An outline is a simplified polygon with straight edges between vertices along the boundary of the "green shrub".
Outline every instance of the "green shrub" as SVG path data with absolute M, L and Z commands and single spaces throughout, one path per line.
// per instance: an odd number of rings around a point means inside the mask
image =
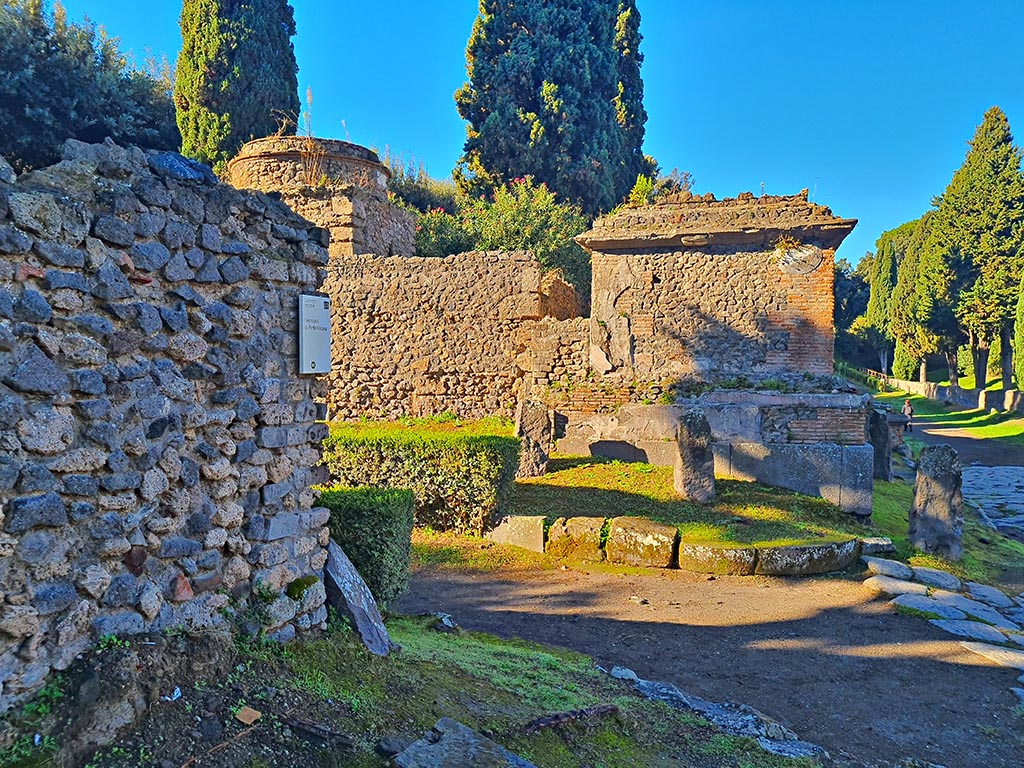
M 453 422 L 448 424 L 430 423 L 411 424 L 345 423 L 332 425 L 330 435 L 324 444 L 324 462 L 330 470 L 334 481 L 344 487 L 375 486 L 393 486 L 409 488 L 414 492 L 416 524 L 437 529 L 479 534 L 511 490 L 518 466 L 520 443 L 502 426 L 500 435 L 496 425 L 487 424 L 488 429 Z
M 408 585 L 413 519 L 413 495 L 409 490 L 381 488 L 328 489 L 322 493 L 319 503 L 331 511 L 329 526 L 333 538 L 342 548 L 363 577 L 379 605 L 384 608 L 402 593 Z

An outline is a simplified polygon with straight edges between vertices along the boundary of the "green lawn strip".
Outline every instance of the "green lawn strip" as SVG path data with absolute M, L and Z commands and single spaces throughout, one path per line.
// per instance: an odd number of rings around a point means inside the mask
M 963 536 L 964 556 L 959 562 L 953 562 L 922 553 L 910 545 L 908 533 L 908 515 L 913 502 L 913 487 L 901 481 L 885 482 L 876 480 L 874 488 L 873 520 L 880 534 L 891 538 L 896 548 L 898 558 L 913 565 L 937 568 L 951 573 L 963 579 L 991 584 L 1020 583 L 1024 578 L 1024 545 L 983 526 L 973 510 L 966 507 Z
M 293 685 L 315 696 L 345 705 L 347 733 L 357 734 L 357 752 L 350 765 L 380 765 L 372 759 L 373 744 L 383 736 L 398 733 L 419 737 L 441 717 L 449 716 L 489 735 L 503 745 L 543 768 L 669 766 L 794 768 L 818 764 L 807 760 L 788 760 L 763 753 L 752 740 L 724 738 L 699 718 L 638 697 L 629 686 L 597 670 L 589 657 L 558 649 L 476 633 L 445 634 L 430 629 L 431 618 L 392 617 L 387 624 L 393 639 L 403 650 L 384 659 L 369 656 L 349 635 L 335 634 L 321 640 L 296 643 L 288 648 L 285 673 Z M 583 708 L 606 703 L 618 705 L 621 715 L 554 728 L 527 735 L 521 731 L 526 724 L 546 714 Z
M 867 534 L 867 530 L 829 502 L 784 490 L 736 480 L 716 481 L 716 500 L 707 506 L 679 500 L 674 490 L 672 468 L 577 457 L 552 459 L 547 476 L 518 481 L 505 510 L 510 515 L 543 515 L 549 519 L 579 516 L 599 517 L 638 516 L 677 526 L 684 541 L 741 545 L 787 544 L 834 541 Z
M 875 394 L 874 399 L 880 402 L 890 404 L 898 413 L 904 400 L 910 398 L 917 416 L 927 416 L 929 421 L 941 426 L 961 429 L 971 437 L 998 440 L 998 445 L 1024 445 L 1024 419 L 1018 413 L 988 412 L 977 409 L 964 409 L 947 405 L 916 395 L 900 392 Z

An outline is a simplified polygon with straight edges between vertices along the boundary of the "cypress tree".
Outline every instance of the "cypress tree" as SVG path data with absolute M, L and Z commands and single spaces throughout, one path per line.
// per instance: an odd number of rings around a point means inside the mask
M 1016 309 L 1014 332 L 1014 347 L 1013 351 L 1016 386 L 1018 390 L 1024 389 L 1024 281 L 1022 281 L 1020 288 Z
M 921 269 L 924 325 L 944 339 L 944 348 L 954 370 L 955 349 L 965 338 L 971 342 L 976 368 L 981 365 L 983 378 L 987 355 L 980 354 L 997 335 L 1001 340 L 1003 381 L 1005 389 L 1012 385 L 1012 334 L 1021 270 L 1020 250 L 1024 240 L 1024 180 L 1021 175 L 1021 152 L 1014 144 L 1005 114 L 996 106 L 987 111 L 970 144 L 968 154 L 938 203 L 933 229 L 922 258 Z
M 644 156 L 642 150 L 647 114 L 643 104 L 644 87 L 640 71 L 644 58 L 638 49 L 643 38 L 640 32 L 640 15 L 634 0 L 620 0 L 616 22 L 614 44 L 617 57 L 617 94 L 614 101 L 617 121 L 623 133 L 624 141 L 624 156 L 622 164 L 622 177 L 632 185 L 638 176 L 653 177 L 658 168 L 651 158 Z M 620 180 L 620 186 L 626 183 Z
M 903 258 L 900 262 L 897 271 L 897 281 L 892 293 L 889 330 L 896 342 L 893 367 L 895 375 L 901 378 L 912 378 L 912 372 L 908 372 L 910 368 L 920 365 L 922 382 L 924 378 L 924 364 L 926 356 L 937 351 L 937 338 L 926 332 L 919 320 L 918 280 L 921 255 L 930 233 L 934 212 L 928 212 L 919 219 L 904 225 L 912 227 Z
M 866 324 L 870 343 L 875 348 L 879 358 L 880 370 L 883 374 L 888 373 L 893 342 L 890 326 L 891 308 L 891 298 L 897 279 L 897 269 L 896 246 L 890 233 L 884 233 L 876 243 L 876 255 L 873 261 L 870 282 L 870 294 L 866 314 Z
M 632 187 L 642 155 L 639 149 L 645 115 L 642 109 L 642 86 L 639 76 L 639 16 L 632 2 L 611 0 L 482 0 L 467 49 L 468 82 L 454 94 L 460 115 L 468 121 L 467 140 L 455 175 L 462 189 L 475 196 L 522 177 L 531 176 L 563 198 L 578 204 L 590 216 L 619 204 Z
M 293 134 L 299 111 L 297 68 L 291 38 L 296 32 L 292 8 L 286 0 L 184 0 L 181 18 L 183 46 L 178 62 L 175 92 L 178 125 L 181 131 L 183 155 L 217 166 L 225 162 L 248 140 L 273 134 L 280 129 L 282 115 L 293 121 L 288 128 Z

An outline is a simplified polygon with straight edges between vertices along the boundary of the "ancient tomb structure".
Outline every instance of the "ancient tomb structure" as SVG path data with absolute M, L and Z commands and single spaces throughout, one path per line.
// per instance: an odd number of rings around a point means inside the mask
M 575 317 L 580 312 L 573 288 L 553 275 L 543 275 L 535 257 L 526 253 L 469 252 L 441 259 L 414 257 L 416 217 L 388 202 L 386 185 L 390 172 L 371 150 L 341 141 L 288 137 L 273 137 L 247 143 L 229 165 L 233 185 L 278 194 L 295 212 L 331 231 L 330 257 L 324 289 L 332 298 L 332 368 L 327 403 L 332 418 L 424 416 L 450 411 L 467 418 L 503 413 L 511 417 L 521 392 L 522 373 L 516 361 L 530 344 L 532 320 Z
M 296 136 L 274 136 L 248 142 L 228 164 L 229 183 L 240 189 L 252 189 L 277 194 L 294 212 L 330 231 L 330 255 L 376 254 L 413 256 L 415 248 L 416 216 L 388 202 L 387 185 L 391 172 L 372 150 L 345 141 Z
M 871 514 L 872 447 L 866 443 L 868 411 L 867 397 L 832 391 L 834 250 L 857 222 L 833 216 L 828 208 L 808 202 L 806 191 L 787 197 L 742 195 L 721 201 L 682 193 L 643 207 L 627 207 L 600 220 L 577 240 L 592 253 L 593 297 L 589 327 L 589 364 L 600 379 L 566 390 L 556 406 L 569 420 L 561 450 L 578 451 L 631 436 L 626 447 L 606 449 L 658 453 L 656 443 L 667 439 L 656 426 L 664 421 L 631 408 L 620 415 L 602 399 L 633 399 L 647 391 L 705 392 L 684 401 L 703 410 L 712 426 L 717 475 L 762 481 L 829 499 L 855 515 Z
M 0 712 L 20 700 L 99 638 L 179 627 L 200 628 L 224 622 L 223 608 L 242 607 L 253 586 L 260 583 L 270 630 L 283 639 L 326 620 L 323 584 L 314 578 L 294 600 L 280 592 L 298 579 L 321 572 L 326 558 L 327 511 L 313 507 L 325 426 L 315 401 L 323 397 L 324 382 L 297 374 L 297 309 L 299 293 L 318 290 L 327 258 L 327 234 L 268 197 L 218 184 L 209 171 L 174 154 L 72 142 L 65 146 L 63 163 L 14 179 L 9 167 L 0 161 L 0 679 Z

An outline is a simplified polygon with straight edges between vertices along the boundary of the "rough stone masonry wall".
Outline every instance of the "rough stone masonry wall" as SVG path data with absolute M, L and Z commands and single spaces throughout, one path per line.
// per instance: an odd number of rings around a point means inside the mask
M 612 372 L 644 381 L 683 379 L 711 381 L 737 375 L 763 378 L 774 373 L 805 371 L 812 374 L 831 374 L 833 357 L 833 252 L 826 251 L 820 265 L 808 275 L 790 275 L 779 269 L 777 254 L 765 246 L 713 245 L 704 250 L 646 251 L 593 254 L 593 303 L 591 315 L 592 338 L 608 360 L 598 364 Z
M 62 164 L 17 179 L 0 165 L 0 377 L 0 712 L 39 686 L 51 669 L 62 669 L 99 637 L 183 627 L 198 628 L 224 621 L 221 611 L 258 582 L 278 591 L 297 578 L 320 571 L 325 561 L 326 510 L 314 508 L 313 484 L 325 426 L 316 422 L 323 383 L 296 374 L 297 294 L 319 288 L 327 258 L 325 233 L 262 194 L 237 192 L 177 155 L 68 142 Z M 325 621 L 321 583 L 295 602 L 282 594 L 268 608 L 280 638 Z
M 347 256 L 332 255 L 324 288 L 332 298 L 332 368 L 327 403 L 331 418 L 424 416 L 450 411 L 468 419 L 497 414 L 513 415 L 521 386 L 520 359 L 532 334 L 531 322 L 542 317 L 550 303 L 543 291 L 540 264 L 529 253 L 470 252 L 444 258 Z

